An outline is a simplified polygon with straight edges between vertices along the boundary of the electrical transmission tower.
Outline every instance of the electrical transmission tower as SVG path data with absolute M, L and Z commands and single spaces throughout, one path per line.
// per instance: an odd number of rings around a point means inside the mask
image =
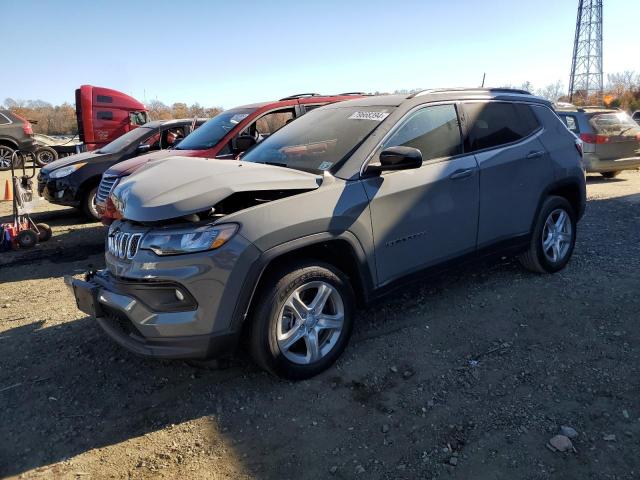
M 602 103 L 603 88 L 602 26 L 602 0 L 579 0 L 571 72 L 569 86 L 570 102 L 580 99 L 585 102 L 595 97 L 598 103 Z

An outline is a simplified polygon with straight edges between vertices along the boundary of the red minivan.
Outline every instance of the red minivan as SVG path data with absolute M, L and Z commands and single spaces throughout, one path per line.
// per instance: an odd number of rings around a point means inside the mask
M 179 156 L 213 158 L 234 158 L 294 119 L 315 108 L 332 103 L 356 98 L 365 95 L 359 92 L 350 92 L 336 95 L 299 94 L 286 97 L 277 101 L 258 103 L 237 107 L 223 112 L 208 121 L 188 136 L 172 149 L 152 153 L 121 162 L 108 169 L 103 175 L 99 190 L 103 192 L 110 192 L 119 181 L 152 160 L 172 156 Z M 97 199 L 97 208 L 102 217 L 102 222 L 107 225 L 120 216 L 107 194 Z

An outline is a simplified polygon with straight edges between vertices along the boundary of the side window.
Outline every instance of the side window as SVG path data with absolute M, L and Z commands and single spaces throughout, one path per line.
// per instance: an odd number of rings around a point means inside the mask
M 578 126 L 576 117 L 571 115 L 561 115 L 560 117 L 570 131 L 576 134 L 579 134 L 579 128 Z
M 404 146 L 416 148 L 422 152 L 423 161 L 438 158 L 449 157 L 462 153 L 462 145 L 459 124 L 455 105 L 438 105 L 423 108 L 413 113 L 391 137 L 384 143 L 383 148 L 395 146 Z
M 539 122 L 529 106 L 522 104 L 503 102 L 489 102 L 485 103 L 471 103 L 465 105 L 469 130 L 465 143 L 465 151 L 471 152 L 488 148 L 493 148 L 519 140 L 529 135 L 539 128 Z
M 294 119 L 294 110 L 287 110 L 285 111 L 277 111 L 266 114 L 258 119 L 255 125 L 258 133 L 263 136 L 267 136 L 272 134 L 290 121 Z
M 113 112 L 109 111 L 98 111 L 97 114 L 97 119 L 106 120 L 113 120 Z
M 3 114 L 0 113 L 0 125 L 9 124 L 10 122 L 8 118 Z

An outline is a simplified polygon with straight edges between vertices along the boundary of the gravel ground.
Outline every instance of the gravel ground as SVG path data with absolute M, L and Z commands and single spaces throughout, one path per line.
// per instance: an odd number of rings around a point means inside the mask
M 336 366 L 312 380 L 292 384 L 258 371 L 241 353 L 226 370 L 203 370 L 178 362 L 141 360 L 113 344 L 92 320 L 78 311 L 62 280 L 63 275 L 83 272 L 89 264 L 101 267 L 104 229 L 97 223 L 83 223 L 74 211 L 42 204 L 38 218 L 54 226 L 54 239 L 30 251 L 0 253 L 0 476 L 24 478 L 443 478 L 466 479 L 640 479 L 640 294 L 640 173 L 628 172 L 612 182 L 590 176 L 588 213 L 580 224 L 574 258 L 565 271 L 552 276 L 530 275 L 509 258 L 480 262 L 422 282 L 359 313 L 351 345 Z M 572 450 L 554 452 L 545 445 L 565 424 L 577 430 Z M 9 213 L 9 205 L 0 202 L 0 217 Z

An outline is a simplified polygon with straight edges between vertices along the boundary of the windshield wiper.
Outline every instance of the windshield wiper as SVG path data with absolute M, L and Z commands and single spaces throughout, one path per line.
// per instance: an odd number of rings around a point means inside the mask
M 256 162 L 258 163 L 262 163 L 268 165 L 282 167 L 288 168 L 288 165 L 283 163 L 264 161 L 266 162 Z

